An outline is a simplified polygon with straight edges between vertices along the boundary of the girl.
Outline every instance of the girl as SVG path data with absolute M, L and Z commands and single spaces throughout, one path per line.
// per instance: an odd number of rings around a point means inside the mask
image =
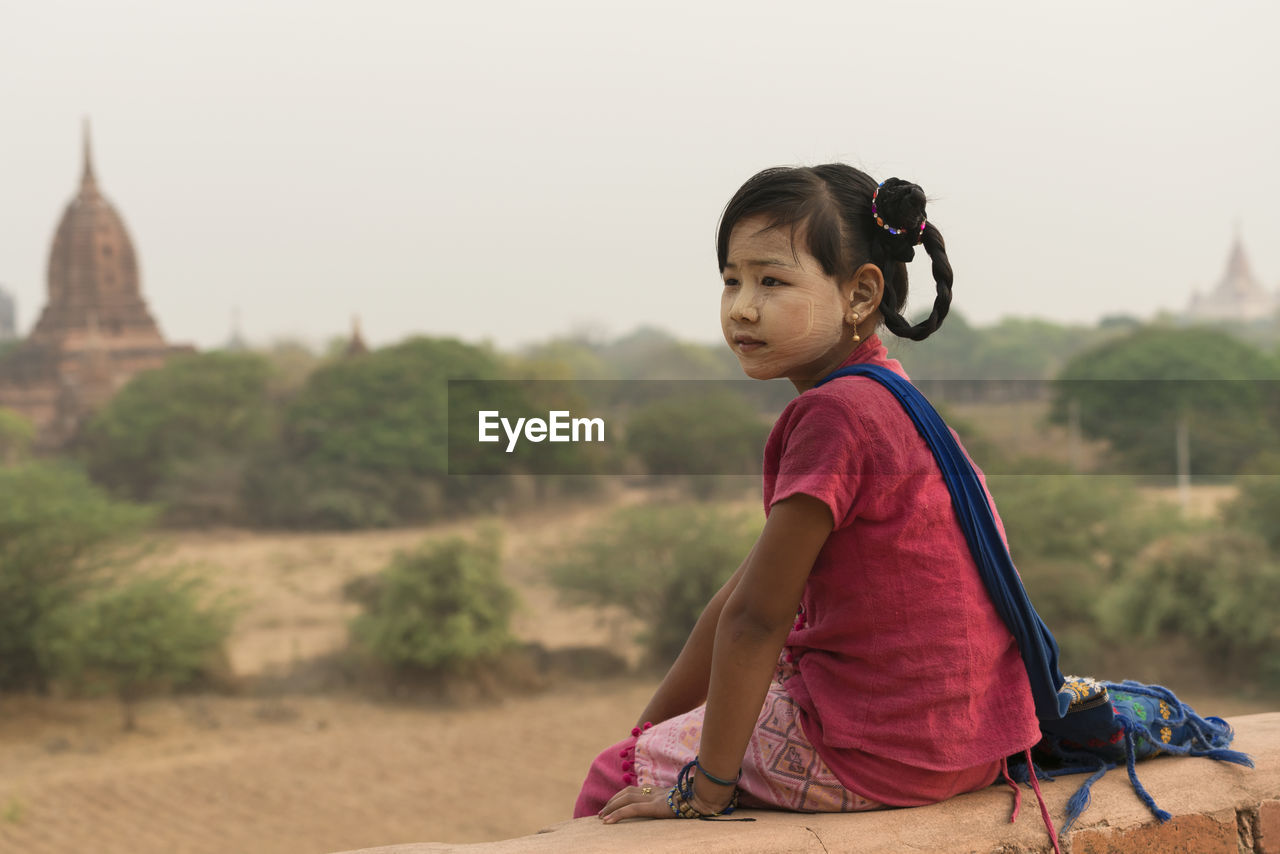
M 952 275 L 941 233 L 925 218 L 925 195 L 915 184 L 892 178 L 880 185 L 857 168 L 838 165 L 769 169 L 751 178 L 728 203 L 718 230 L 717 253 L 724 284 L 720 318 L 726 341 L 752 378 L 788 377 L 800 394 L 780 415 L 765 448 L 763 492 L 767 521 L 752 551 L 705 609 L 678 657 L 627 740 L 605 751 L 593 765 L 575 807 L 575 816 L 598 814 L 607 824 L 634 817 L 704 817 L 725 814 L 737 804 L 811 811 L 848 811 L 932 803 L 991 784 L 1001 772 L 1003 757 L 1025 751 L 1041 737 L 1025 668 L 1013 638 L 989 602 L 933 455 L 896 398 L 871 378 L 848 377 L 818 385 L 825 376 L 848 364 L 875 363 L 901 374 L 874 331 L 882 325 L 897 336 L 921 341 L 938 328 L 950 308 Z M 930 317 L 914 327 L 901 316 L 907 297 L 907 269 L 919 242 L 931 258 L 937 293 Z

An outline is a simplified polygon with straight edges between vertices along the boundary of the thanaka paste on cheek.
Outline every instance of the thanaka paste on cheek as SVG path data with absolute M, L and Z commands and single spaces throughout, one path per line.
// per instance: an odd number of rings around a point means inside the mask
M 812 297 L 806 297 L 806 308 L 797 305 L 783 306 L 776 302 L 764 308 L 761 319 L 761 336 L 769 345 L 758 353 L 737 353 L 745 373 L 753 378 L 762 379 L 786 376 L 819 361 L 841 343 L 843 332 L 843 316 L 837 305 L 816 304 Z

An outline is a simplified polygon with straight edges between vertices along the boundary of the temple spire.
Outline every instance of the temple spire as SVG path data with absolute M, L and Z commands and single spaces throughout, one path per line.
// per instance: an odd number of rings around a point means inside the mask
M 93 168 L 92 160 L 90 123 L 88 117 L 85 117 L 83 121 L 83 154 L 84 166 L 82 180 L 82 187 L 96 187 L 96 179 Z
M 346 356 L 356 356 L 368 353 L 369 349 L 363 339 L 361 329 L 360 316 L 356 314 L 352 316 L 352 333 L 347 345 L 346 352 Z
M 245 339 L 242 333 L 240 309 L 236 305 L 232 310 L 230 334 L 223 349 L 230 352 L 243 352 L 249 349 Z
M 1261 287 L 1255 280 L 1246 254 L 1238 225 L 1229 255 L 1226 272 L 1219 289 L 1225 290 L 1229 288 L 1243 292 L 1260 291 Z

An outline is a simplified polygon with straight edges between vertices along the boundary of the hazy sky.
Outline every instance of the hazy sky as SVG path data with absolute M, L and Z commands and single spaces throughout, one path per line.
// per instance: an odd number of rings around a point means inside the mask
M 718 340 L 719 283 L 712 245 L 717 217 L 736 186 L 764 166 L 846 160 L 882 179 L 896 174 L 924 186 L 956 269 L 955 307 L 980 324 L 1008 314 L 1090 322 L 1106 314 L 1182 309 L 1194 287 L 1210 287 L 1221 273 L 1237 223 L 1263 285 L 1280 287 L 1280 49 L 1280 4 L 1259 2 L 953 3 L 667 2 L 330 2 L 323 0 L 0 1 L 0 282 L 18 297 L 21 327 L 28 330 L 44 301 L 49 241 L 81 173 L 81 120 L 90 116 L 99 185 L 126 220 L 140 257 L 145 294 L 167 338 L 206 347 L 225 341 L 235 307 L 250 341 L 343 334 L 357 312 L 371 343 L 384 344 L 418 331 L 510 346 L 575 329 L 614 334 L 652 323 L 694 340 Z M 913 310 L 933 295 L 925 263 L 916 262 Z

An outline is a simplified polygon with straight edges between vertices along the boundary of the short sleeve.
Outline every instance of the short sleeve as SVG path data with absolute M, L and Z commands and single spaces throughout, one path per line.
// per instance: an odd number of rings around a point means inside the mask
M 785 414 L 766 451 L 766 477 L 775 476 L 772 493 L 767 499 L 769 507 L 795 494 L 809 495 L 823 502 L 831 512 L 835 528 L 845 527 L 855 519 L 860 496 L 860 485 L 865 482 L 868 444 L 863 423 L 848 402 L 839 396 L 826 394 L 802 395 Z

